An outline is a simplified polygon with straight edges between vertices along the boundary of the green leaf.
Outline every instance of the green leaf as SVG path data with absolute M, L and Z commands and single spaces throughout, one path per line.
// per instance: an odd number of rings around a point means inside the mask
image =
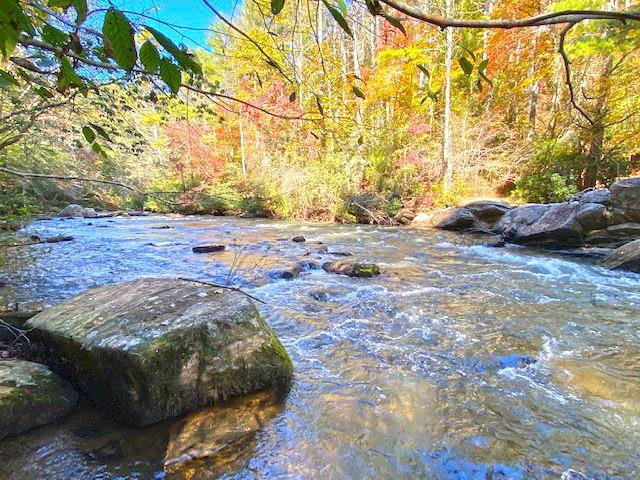
M 37 95 L 44 99 L 49 99 L 53 97 L 54 95 L 51 91 L 45 88 L 45 87 L 40 86 L 34 89 L 34 90 Z
M 26 32 L 31 35 L 35 35 L 35 30 L 29 19 L 24 13 L 20 5 L 17 0 L 0 0 L 0 51 L 5 59 L 9 57 L 15 48 L 17 44 L 19 37 L 22 32 Z
M 420 64 L 416 65 L 419 70 L 424 73 L 424 75 L 428 78 L 430 78 L 430 74 L 429 70 L 423 65 Z
M 177 47 L 173 41 L 157 30 L 151 27 L 147 26 L 145 28 L 149 31 L 163 48 L 174 57 L 174 58 L 183 69 L 191 71 L 196 74 L 202 74 L 202 68 L 199 63 L 194 60 L 191 55 Z
M 344 17 L 347 17 L 348 14 L 347 9 L 346 2 L 343 0 L 336 0 L 336 1 L 341 12 Z
M 62 45 L 68 41 L 69 37 L 66 33 L 46 23 L 42 28 L 42 39 L 46 42 L 58 46 Z
M 295 102 L 297 96 L 297 92 L 295 91 L 293 91 L 289 96 L 289 101 L 291 102 Z
M 89 144 L 93 143 L 96 137 L 95 133 L 90 127 L 87 126 L 83 127 L 82 132 L 86 140 Z
M 165 83 L 170 89 L 173 94 L 177 93 L 180 87 L 181 83 L 181 74 L 180 69 L 167 58 L 163 58 L 160 62 L 159 69 L 160 67 L 160 76 Z
M 362 99 L 365 99 L 365 96 L 361 89 L 354 85 L 352 88 L 353 93 L 358 97 Z
M 106 159 L 108 157 L 106 153 L 99 144 L 94 142 L 92 145 L 92 151 L 97 154 Z
M 93 123 L 88 124 L 102 137 L 108 141 L 110 142 L 112 141 L 110 137 L 104 129 L 100 126 Z
M 470 76 L 473 70 L 473 65 L 466 57 L 462 57 L 459 59 L 459 63 L 465 75 Z
M 329 11 L 334 19 L 338 24 L 349 36 L 353 38 L 353 34 L 345 19 L 339 10 L 330 4 L 329 4 L 327 0 L 321 0 L 325 6 Z
M 273 15 L 275 15 L 279 14 L 282 10 L 284 6 L 285 0 L 271 0 L 271 11 Z
M 0 70 L 0 87 L 14 86 L 18 86 L 19 82 L 10 74 L 4 70 Z
M 403 25 L 400 20 L 398 18 L 388 14 L 385 12 L 383 12 L 382 15 L 390 24 L 399 30 L 406 36 L 407 36 L 406 30 L 405 30 Z
M 48 6 L 54 8 L 61 8 L 65 10 L 69 8 L 72 4 L 72 0 L 48 0 Z
M 87 92 L 87 88 L 82 79 L 74 70 L 71 65 L 69 61 L 66 57 L 63 57 L 60 62 L 61 63 L 58 81 L 57 89 L 62 92 L 66 90 L 70 85 L 75 85 L 85 96 Z
M 478 69 L 479 73 L 484 74 L 486 71 L 489 59 L 485 59 L 481 61 L 478 67 Z
M 137 59 L 133 28 L 127 19 L 121 12 L 114 8 L 110 8 L 106 13 L 102 29 L 105 45 L 111 57 L 115 60 L 117 64 L 127 70 L 131 70 L 135 64 Z
M 156 48 L 151 41 L 146 41 L 141 47 L 139 53 L 139 57 L 147 72 L 153 73 L 157 70 L 160 63 L 160 57 L 158 52 Z
M 80 25 L 86 19 L 88 11 L 87 4 L 87 0 L 72 0 L 71 4 L 72 3 L 77 14 L 76 20 L 76 24 Z

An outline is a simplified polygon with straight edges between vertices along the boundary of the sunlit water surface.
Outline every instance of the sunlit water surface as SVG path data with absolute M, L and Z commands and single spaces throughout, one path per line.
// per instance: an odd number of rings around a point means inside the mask
M 0 290 L 0 302 L 53 303 L 95 286 L 147 276 L 182 276 L 219 281 L 240 275 L 255 282 L 246 289 L 268 303 L 258 306 L 289 352 L 295 366 L 295 381 L 284 405 L 271 414 L 241 453 L 225 460 L 205 460 L 175 478 L 367 478 L 500 479 L 559 478 L 573 470 L 595 479 L 640 479 L 640 275 L 608 271 L 592 265 L 521 248 L 497 249 L 481 245 L 483 241 L 438 231 L 357 226 L 309 225 L 278 221 L 223 218 L 158 217 L 55 220 L 34 223 L 28 230 L 41 235 L 74 234 L 72 242 L 15 249 L 0 272 L 10 286 Z M 169 478 L 162 468 L 173 421 L 136 431 L 116 425 L 85 402 L 72 417 L 0 443 L 0 478 L 22 479 L 59 478 Z M 351 259 L 378 262 L 384 274 L 372 279 L 348 278 L 309 268 L 294 280 L 273 279 L 266 273 L 302 260 L 326 261 L 336 257 L 314 254 L 316 240 L 325 243 L 331 252 L 351 252 Z M 191 252 L 192 245 L 227 244 L 224 253 L 197 255 Z M 286 240 L 304 234 L 308 242 L 299 245 Z

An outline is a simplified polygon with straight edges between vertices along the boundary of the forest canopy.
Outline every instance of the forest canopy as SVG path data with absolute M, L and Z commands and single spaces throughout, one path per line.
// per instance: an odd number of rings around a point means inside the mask
M 193 39 L 193 27 L 167 22 L 153 12 L 117 9 L 108 3 L 79 0 L 0 0 L 0 175 L 2 215 L 17 218 L 76 200 L 103 208 L 144 208 L 148 210 L 272 216 L 320 220 L 392 222 L 401 210 L 451 205 L 466 198 L 505 196 L 524 202 L 562 201 L 580 189 L 607 184 L 640 168 L 640 88 L 636 79 L 640 64 L 640 13 L 629 0 L 492 1 L 488 0 L 402 3 L 395 0 L 338 1 L 245 0 L 228 17 L 207 0 L 203 0 L 215 19 L 206 32 L 206 44 Z

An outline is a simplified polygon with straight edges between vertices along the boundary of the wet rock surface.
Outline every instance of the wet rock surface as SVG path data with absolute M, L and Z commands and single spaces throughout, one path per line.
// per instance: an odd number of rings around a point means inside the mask
M 15 435 L 31 429 L 54 421 L 66 415 L 74 409 L 78 396 L 71 386 L 43 365 L 36 363 L 19 360 L 0 360 L 0 439 L 11 435 Z
M 640 273 L 640 240 L 636 240 L 626 244 L 613 251 L 602 260 L 601 265 L 607 268 L 628 270 Z
M 195 253 L 213 253 L 220 252 L 225 250 L 225 245 L 207 245 L 203 246 L 196 246 L 191 249 Z
M 27 327 L 66 361 L 73 379 L 96 403 L 110 410 L 115 416 L 132 425 L 147 425 L 203 406 L 270 387 L 285 388 L 292 377 L 292 364 L 285 350 L 247 297 L 237 292 L 209 287 L 186 281 L 165 279 L 142 279 L 136 281 L 93 289 L 43 312 L 27 321 Z
M 429 213 L 419 213 L 412 224 L 417 226 L 428 225 L 441 229 L 473 233 L 491 233 L 500 235 L 505 242 L 518 244 L 556 249 L 564 249 L 578 247 L 595 247 L 616 248 L 640 238 L 640 177 L 621 180 L 613 184 L 609 189 L 603 188 L 586 190 L 573 196 L 566 202 L 550 204 L 531 204 L 513 207 L 504 202 L 486 200 L 473 202 L 460 207 L 454 207 Z
M 169 439 L 164 461 L 165 469 L 170 478 L 183 478 L 191 472 L 197 472 L 198 478 L 216 478 L 222 475 L 228 475 L 251 458 L 257 440 L 256 436 L 261 429 L 282 410 L 283 406 L 275 391 L 264 391 L 233 401 L 221 406 L 213 407 L 196 412 L 173 426 L 169 434 Z
M 322 265 L 322 268 L 327 272 L 354 277 L 371 277 L 380 274 L 380 269 L 378 265 L 369 263 L 348 262 L 342 261 L 335 261 L 333 262 L 327 262 Z

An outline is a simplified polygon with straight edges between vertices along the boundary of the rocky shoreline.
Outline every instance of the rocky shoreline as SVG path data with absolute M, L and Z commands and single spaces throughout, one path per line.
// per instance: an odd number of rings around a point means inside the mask
M 548 204 L 531 204 L 516 206 L 500 201 L 487 200 L 473 202 L 460 207 L 453 207 L 428 213 L 418 214 L 411 225 L 419 227 L 427 226 L 464 233 L 480 233 L 496 236 L 495 246 L 503 242 L 557 250 L 580 249 L 587 252 L 591 249 L 599 249 L 599 255 L 604 254 L 603 266 L 640 272 L 640 242 L 634 242 L 640 238 L 640 177 L 620 180 L 609 188 L 592 189 L 578 193 L 565 202 Z

